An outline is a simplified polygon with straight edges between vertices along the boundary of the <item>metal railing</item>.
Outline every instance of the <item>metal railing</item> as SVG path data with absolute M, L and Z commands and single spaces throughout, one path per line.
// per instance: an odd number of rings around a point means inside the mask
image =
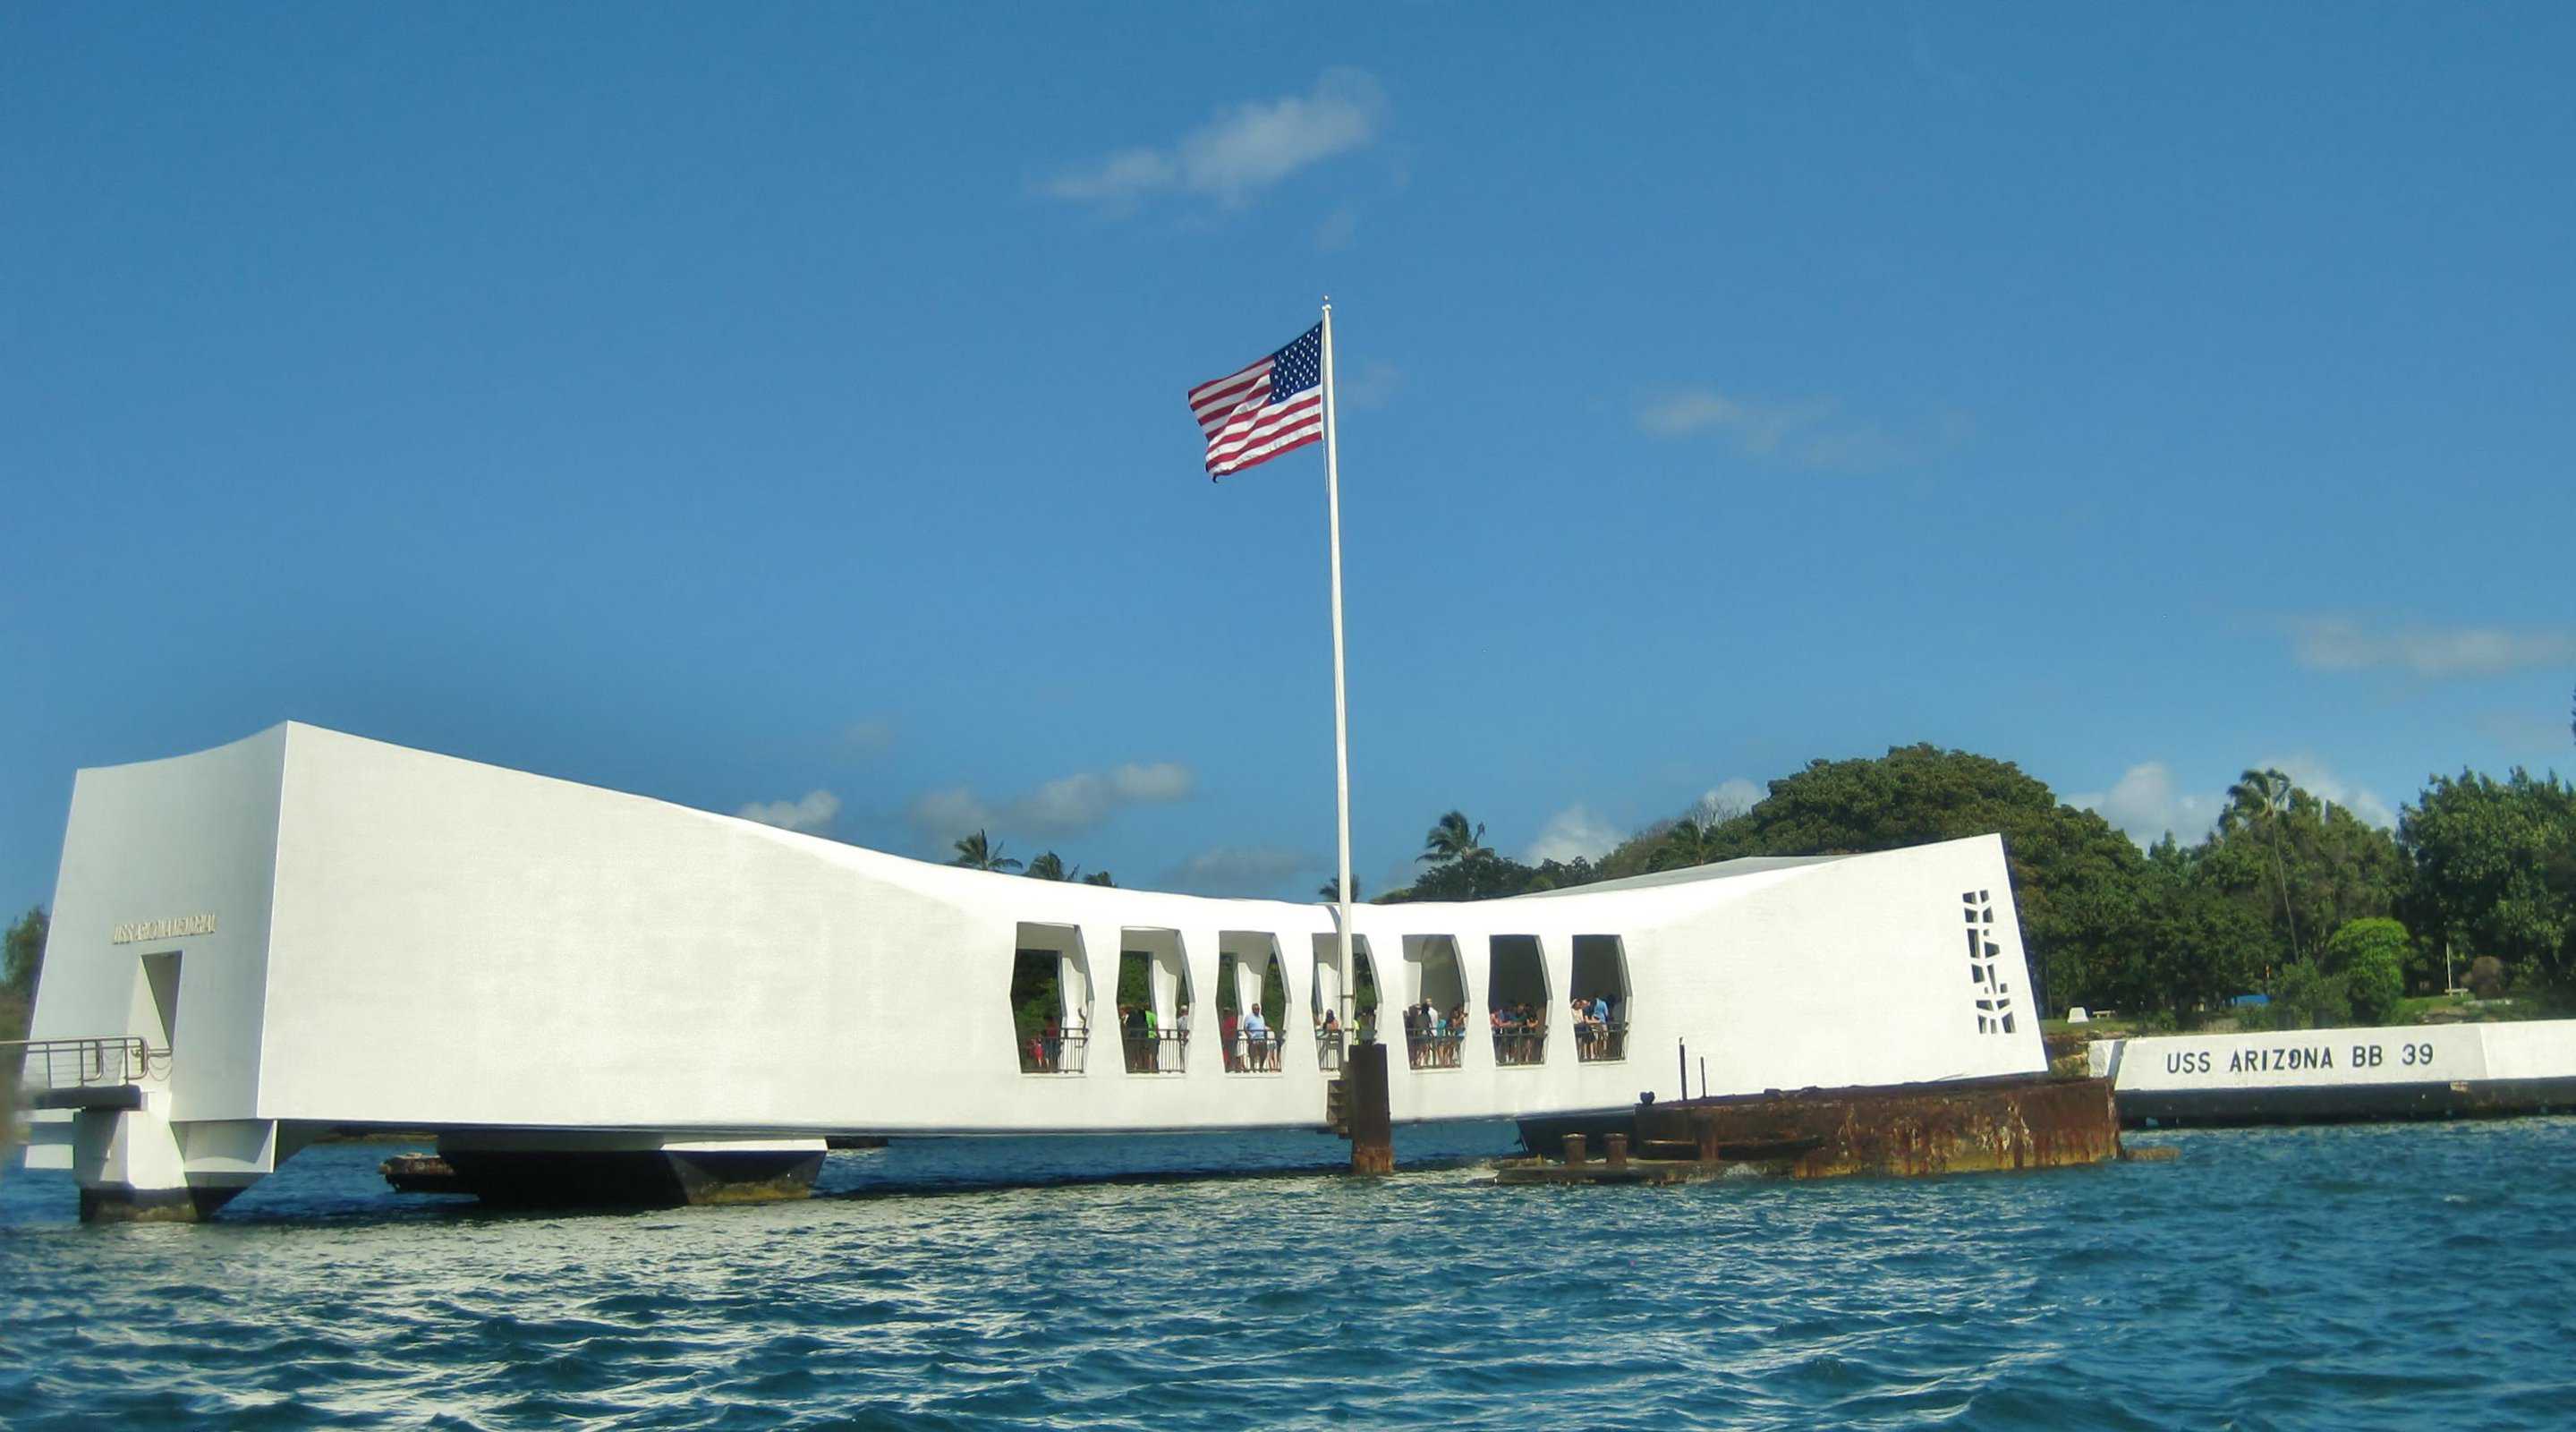
M 1131 1034 L 1121 1035 L 1127 1073 L 1134 1074 L 1180 1073 L 1185 1071 L 1188 1034 L 1184 1031 L 1159 1029 L 1151 1035 Z
M 1343 1031 L 1337 1028 L 1332 1030 L 1318 1029 L 1315 1034 L 1319 1069 L 1328 1075 L 1339 1073 L 1343 1066 L 1346 1039 Z
M 1029 1074 L 1084 1074 L 1088 1037 L 1087 1030 L 1073 1029 L 1049 1033 L 1043 1031 L 1023 1037 L 1018 1051 L 1021 1072 Z
M 1577 1026 L 1576 1034 L 1578 1057 L 1582 1062 L 1612 1062 L 1625 1060 L 1625 1043 L 1628 1027 L 1624 1021 L 1601 1023 L 1588 1020 Z
M 139 1035 L 35 1040 L 0 1041 L 0 1067 L 14 1059 L 21 1060 L 19 1076 L 21 1088 L 67 1088 L 129 1085 L 168 1074 L 170 1050 L 153 1048 Z
M 1497 1064 L 1507 1066 L 1539 1065 L 1544 1063 L 1547 1029 L 1543 1026 L 1519 1025 L 1503 1025 L 1493 1029 L 1493 1045 Z
M 1407 1032 L 1407 1042 L 1410 1067 L 1417 1069 L 1456 1068 L 1460 1065 L 1462 1034 L 1453 1029 L 1438 1033 Z
M 1279 1072 L 1281 1068 L 1280 1052 L 1283 1042 L 1283 1034 L 1274 1028 L 1256 1032 L 1238 1028 L 1233 1040 L 1225 1049 L 1227 1072 Z

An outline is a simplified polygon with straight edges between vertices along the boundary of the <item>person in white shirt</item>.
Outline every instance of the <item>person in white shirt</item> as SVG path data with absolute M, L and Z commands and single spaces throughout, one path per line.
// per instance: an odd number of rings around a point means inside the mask
M 1267 1036 L 1268 1032 L 1261 1006 L 1254 1005 L 1242 1025 L 1244 1039 L 1249 1057 L 1248 1066 L 1257 1069 L 1271 1068 L 1271 1056 Z

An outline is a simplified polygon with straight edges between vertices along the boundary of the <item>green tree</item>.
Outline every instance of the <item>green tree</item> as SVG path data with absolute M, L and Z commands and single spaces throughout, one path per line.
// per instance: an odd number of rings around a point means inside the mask
M 1324 900 L 1338 904 L 1340 897 L 1340 886 L 1339 877 L 1335 876 L 1327 879 L 1318 889 L 1318 896 Z M 1362 883 L 1354 876 L 1352 884 L 1352 897 L 1354 904 L 1364 899 Z
M 2134 1011 L 2170 1010 L 2180 1024 L 2192 1024 L 2253 984 L 2268 946 L 2266 927 L 2257 913 L 2196 877 L 2195 869 L 2165 842 L 2158 848 L 2168 853 L 2149 862 L 2139 877 L 2132 902 L 2125 908 L 2109 903 L 2095 910 L 2096 917 L 2113 923 L 2113 953 L 2093 971 L 2098 1001 Z
M 1471 824 L 1461 811 L 1455 809 L 1442 815 L 1426 834 L 1424 852 L 1416 858 L 1424 863 L 1443 864 L 1455 863 L 1493 854 L 1482 842 L 1485 828 L 1481 823 Z
M 2282 1030 L 2340 1027 L 2352 1023 L 2353 1013 L 2346 977 L 2326 972 L 2313 961 L 2299 961 L 2282 969 L 2269 1004 L 2247 1022 L 2261 1027 Z
M 1605 878 L 1588 858 L 1579 857 L 1570 863 L 1551 858 L 1542 862 L 1532 872 L 1524 887 L 1524 893 L 1574 887 L 1593 883 Z
M 1005 857 L 1001 843 L 989 841 L 983 828 L 954 842 L 955 856 L 949 864 L 980 870 L 1003 872 L 1020 870 L 1022 864 L 1018 859 Z
M 1647 862 L 1650 870 L 1682 869 L 1709 863 L 1723 858 L 1722 822 L 1713 820 L 1704 822 L 1696 817 L 1686 816 L 1671 824 Z
M 0 965 L 0 988 L 25 999 L 32 999 L 39 977 L 49 930 L 49 913 L 43 906 L 32 907 L 8 927 L 5 938 L 5 965 Z
M 2386 1023 L 2402 995 L 2410 945 L 2406 928 L 2395 919 L 2375 918 L 2350 921 L 2336 930 L 2326 945 L 2323 962 L 2326 972 L 2344 981 L 2354 1017 L 2365 1024 Z
M 2291 902 L 2279 828 L 2289 811 L 2295 787 L 2288 776 L 2276 769 L 2245 770 L 2239 782 L 2228 788 L 2229 807 L 2221 813 L 2217 831 L 2222 837 L 2243 829 L 2255 832 L 2270 859 L 2281 916 L 2287 928 L 2288 947 L 2294 963 L 2301 956 L 2297 925 Z
M 1071 881 L 1077 879 L 1080 873 L 1078 866 L 1069 869 L 1055 851 L 1049 850 L 1033 858 L 1028 862 L 1024 873 L 1033 878 L 1052 881 Z
M 2145 863 L 2134 844 L 2097 814 L 2061 804 L 2047 786 L 2007 761 L 1922 744 L 1891 748 L 1885 757 L 1816 762 L 1770 785 L 1768 795 L 1743 815 L 1720 825 L 1715 858 L 1865 852 L 2000 832 L 2027 946 L 2051 1007 L 2072 1003 L 2111 1004 L 2117 965 L 2133 956 Z
M 0 957 L 0 1039 L 22 1039 L 27 1031 L 49 931 L 49 914 L 43 906 L 33 907 L 8 927 L 5 939 L 5 957 Z M 14 1067 L 7 1072 L 14 1079 Z
M 2401 815 L 2398 840 L 2414 864 L 2416 916 L 2427 937 L 2453 940 L 2462 955 L 2499 957 L 2516 983 L 2528 976 L 2563 986 L 2576 974 L 2576 790 L 2553 775 L 2541 780 L 2516 767 L 2505 782 L 2465 770 L 2457 779 L 2437 776 Z
M 1110 872 L 1104 869 L 1091 872 L 1081 876 L 1079 882 L 1088 885 L 1106 887 L 1114 886 L 1114 881 Z
M 1498 898 L 1529 891 L 1537 873 L 1527 866 L 1479 848 L 1471 854 L 1433 867 L 1420 875 L 1403 897 L 1409 901 L 1469 901 Z

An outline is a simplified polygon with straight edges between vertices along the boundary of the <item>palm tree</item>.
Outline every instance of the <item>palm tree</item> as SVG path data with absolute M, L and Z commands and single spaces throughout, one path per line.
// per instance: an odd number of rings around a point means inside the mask
M 1079 883 L 1096 886 L 1107 887 L 1115 886 L 1109 870 L 1098 870 L 1080 877 Z
M 1438 864 L 1465 862 L 1494 854 L 1481 843 L 1485 828 L 1481 823 L 1471 824 L 1460 810 L 1446 812 L 1427 833 L 1424 853 L 1417 857 L 1419 861 Z
M 1327 901 L 1338 902 L 1340 897 L 1340 884 L 1338 876 L 1327 880 L 1318 890 L 1318 896 Z M 1352 898 L 1355 903 L 1363 899 L 1361 882 L 1354 876 L 1352 884 Z
M 2299 941 L 2286 883 L 2286 867 L 2280 849 L 2280 824 L 2292 807 L 2295 788 L 2290 778 L 2280 770 L 2245 770 L 2239 782 L 2228 787 L 2229 810 L 2222 815 L 2221 826 L 2250 825 L 2262 834 L 2273 857 L 2277 891 L 2288 932 L 2293 963 L 2299 959 Z
M 1704 822 L 1686 816 L 1674 824 L 1650 858 L 1650 868 L 1657 870 L 1680 869 L 1706 864 L 1719 857 L 1716 839 L 1721 822 L 1715 819 Z
M 954 846 L 957 853 L 951 864 L 984 871 L 1017 871 L 1022 863 L 1017 859 L 1004 856 L 1002 844 L 988 840 L 985 830 L 979 829 L 969 836 L 958 839 Z
M 1029 860 L 1024 873 L 1030 877 L 1053 881 L 1071 881 L 1077 879 L 1080 873 L 1078 866 L 1068 869 L 1056 852 L 1049 850 Z

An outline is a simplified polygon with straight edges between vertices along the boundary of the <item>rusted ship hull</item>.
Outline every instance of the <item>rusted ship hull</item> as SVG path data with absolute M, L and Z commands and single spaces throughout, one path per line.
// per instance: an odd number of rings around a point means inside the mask
M 1797 1179 L 1861 1175 L 1901 1176 L 2091 1165 L 2120 1157 L 2119 1117 L 2110 1080 L 2025 1078 L 1928 1085 L 1793 1091 L 1639 1105 L 1630 1116 L 1631 1136 L 1617 1140 L 1613 1158 L 1594 1160 L 1586 1145 L 1568 1138 L 1566 1162 L 1509 1165 L 1500 1172 L 1504 1182 L 1620 1181 L 1669 1182 L 1744 1169 Z

